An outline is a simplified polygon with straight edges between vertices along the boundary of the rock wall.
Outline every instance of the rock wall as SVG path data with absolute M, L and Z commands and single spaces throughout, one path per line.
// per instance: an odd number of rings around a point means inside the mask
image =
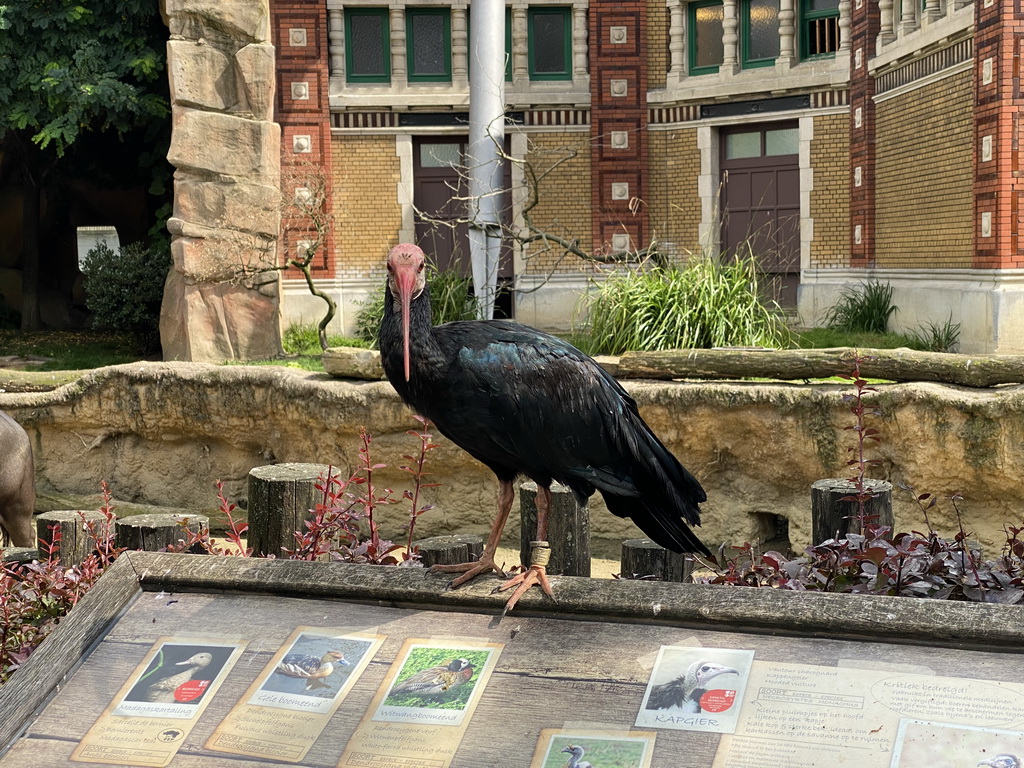
M 417 425 L 388 383 L 340 381 L 291 369 L 143 363 L 101 369 L 49 393 L 0 394 L 0 406 L 22 424 L 32 437 L 39 491 L 75 494 L 97 493 L 101 479 L 109 482 L 115 497 L 131 502 L 202 509 L 216 506 L 214 481 L 223 479 L 229 499 L 244 501 L 248 469 L 273 462 L 328 462 L 349 471 L 357 465 L 361 426 L 373 435 L 373 458 L 390 466 L 377 474 L 377 481 L 401 494 L 408 476 L 397 468 L 419 443 L 405 432 Z M 824 477 L 845 476 L 854 434 L 845 428 L 853 423 L 843 385 L 625 382 L 652 427 L 709 492 L 700 535 L 710 547 L 772 538 L 779 518 L 788 519 L 790 540 L 796 548 L 810 543 L 810 484 Z M 883 435 L 871 454 L 883 463 L 872 475 L 939 495 L 963 492 L 963 524 L 992 556 L 998 552 L 1003 524 L 1022 521 L 1021 480 L 1024 475 L 1024 385 L 977 390 L 933 384 L 881 385 L 875 400 L 882 414 L 869 420 Z M 425 536 L 451 532 L 487 532 L 493 517 L 496 485 L 492 473 L 438 435 L 439 448 L 430 454 L 429 469 L 441 487 L 430 492 L 436 508 L 420 518 L 418 529 Z M 594 537 L 615 541 L 639 535 L 635 527 L 608 514 L 598 496 L 592 501 Z M 909 491 L 894 493 L 897 528 L 923 530 L 924 522 Z M 406 520 L 404 506 L 382 509 L 384 531 L 399 538 Z M 951 536 L 959 529 L 949 503 L 929 515 L 939 532 Z
M 159 327 L 165 360 L 215 361 L 271 357 L 280 353 L 279 272 L 258 270 L 240 279 L 238 265 L 273 263 L 280 218 L 280 127 L 273 122 L 275 80 L 268 0 L 164 0 L 163 13 L 170 30 L 168 61 L 173 126 L 168 161 L 176 167 L 173 217 L 169 221 L 173 266 L 166 283 Z

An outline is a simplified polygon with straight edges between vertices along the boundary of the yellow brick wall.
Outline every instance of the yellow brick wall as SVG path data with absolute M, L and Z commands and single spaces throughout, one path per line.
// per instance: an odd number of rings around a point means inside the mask
M 848 266 L 850 250 L 849 205 L 850 200 L 849 141 L 849 113 L 815 116 L 810 151 L 810 160 L 813 171 L 813 189 L 811 193 L 810 206 L 814 235 L 810 247 L 810 267 L 815 268 Z
M 590 210 L 591 191 L 590 132 L 567 132 L 534 133 L 530 135 L 527 162 L 539 179 L 539 204 L 531 211 L 531 218 L 539 229 L 564 238 L 578 239 L 585 252 L 591 249 L 592 237 Z M 543 244 L 530 245 L 525 272 L 529 274 L 545 274 L 554 269 L 559 272 L 585 271 L 589 269 L 586 263 L 575 257 L 563 257 L 563 251 L 555 247 L 545 251 Z
M 701 203 L 698 192 L 698 178 L 700 174 L 700 157 L 697 145 L 697 129 L 649 130 L 648 135 L 649 170 L 646 201 L 652 235 L 662 244 L 671 243 L 676 254 L 699 250 L 699 228 L 701 216 Z
M 387 251 L 396 244 L 401 224 L 401 210 L 397 200 L 400 171 L 394 136 L 332 136 L 332 154 L 334 185 L 334 214 L 337 261 L 337 277 L 361 278 L 382 270 Z
M 876 257 L 878 266 L 887 268 L 920 267 L 967 268 L 971 266 L 972 248 L 973 167 L 972 162 L 972 76 L 970 71 L 964 71 L 878 103 L 876 109 Z
M 663 0 L 648 0 L 647 9 L 647 28 L 646 32 L 648 89 L 653 90 L 665 88 L 667 80 L 667 73 L 669 65 L 668 42 L 669 22 L 669 12 Z

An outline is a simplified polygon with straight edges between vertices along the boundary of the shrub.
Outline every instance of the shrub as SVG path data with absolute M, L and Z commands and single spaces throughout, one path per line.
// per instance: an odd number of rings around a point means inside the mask
M 854 332 L 886 333 L 889 317 L 899 309 L 892 302 L 893 287 L 888 283 L 882 284 L 876 281 L 871 281 L 860 285 L 843 289 L 838 302 L 825 313 L 826 324 L 831 328 Z
M 148 248 L 139 242 L 120 247 L 117 254 L 104 241 L 88 252 L 82 267 L 85 279 L 86 304 L 93 314 L 92 322 L 95 328 L 113 330 L 131 334 L 140 352 L 147 355 L 159 351 L 159 318 L 165 280 L 171 266 L 170 251 Z
M 293 324 L 286 329 L 282 338 L 283 349 L 287 354 L 320 357 L 323 352 L 320 345 L 318 327 L 313 324 Z M 345 337 L 338 335 L 331 335 L 328 340 L 329 346 L 354 346 L 365 347 L 370 345 L 364 339 Z
M 583 301 L 588 313 L 587 333 L 581 339 L 583 350 L 591 354 L 616 354 L 626 351 L 743 346 L 779 347 L 789 338 L 781 311 L 775 303 L 768 304 L 762 299 L 756 261 L 751 257 L 724 262 L 714 257 L 692 257 L 685 266 L 656 267 L 639 271 L 625 270 L 614 273 Z
M 942 352 L 951 352 L 958 346 L 961 324 L 952 322 L 952 313 L 942 325 L 933 322 L 929 322 L 921 326 L 918 330 L 909 332 L 910 337 L 914 340 L 914 347 L 929 351 Z
M 431 299 L 432 323 L 436 325 L 452 321 L 477 319 L 478 301 L 472 294 L 472 279 L 451 271 L 440 271 L 428 263 L 427 272 L 427 284 Z M 375 293 L 369 297 L 357 314 L 356 325 L 357 336 L 376 347 L 379 330 L 384 311 L 386 283 Z

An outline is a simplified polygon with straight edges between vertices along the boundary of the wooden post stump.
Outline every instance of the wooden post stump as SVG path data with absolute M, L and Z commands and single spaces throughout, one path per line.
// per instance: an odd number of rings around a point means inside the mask
M 649 579 L 670 582 L 692 582 L 693 558 L 688 556 L 667 550 L 648 538 L 640 538 L 623 541 L 620 561 L 621 577 L 625 579 Z
M 106 519 L 102 513 L 96 510 L 75 511 L 70 509 L 42 513 L 36 516 L 36 528 L 41 556 L 45 556 L 48 546 L 54 543 L 54 533 L 59 531 L 60 539 L 53 554 L 64 566 L 69 568 L 80 563 L 96 549 L 96 542 L 86 528 L 86 523 L 92 523 L 97 533 L 102 534 Z
M 829 539 L 845 537 L 850 532 L 859 533 L 858 506 L 857 501 L 842 501 L 842 499 L 856 494 L 855 484 L 848 479 L 824 479 L 813 483 L 811 495 L 812 509 L 812 542 L 817 545 Z M 883 480 L 865 479 L 865 490 L 875 495 L 865 502 L 865 516 L 876 517 L 879 524 L 893 526 L 892 499 L 892 484 Z
M 163 551 L 173 544 L 176 548 L 190 539 L 185 529 L 200 536 L 204 541 L 209 539 L 209 518 L 203 515 L 171 514 L 158 514 L 135 515 L 118 519 L 115 524 L 115 541 L 117 547 L 132 550 L 140 550 L 152 552 Z M 203 547 L 197 542 L 183 552 L 200 553 L 204 551 Z
M 416 542 L 423 566 L 458 564 L 476 561 L 483 552 L 483 537 L 475 535 L 448 535 L 435 537 Z
M 252 547 L 254 556 L 272 555 L 278 557 L 282 556 L 282 548 L 294 549 L 296 545 L 294 532 L 305 532 L 305 521 L 312 518 L 312 511 L 324 495 L 314 487 L 320 477 L 326 478 L 331 469 L 328 465 L 308 463 L 286 463 L 253 468 L 249 473 L 248 486 L 249 513 L 248 545 Z M 333 472 L 338 474 L 338 469 L 334 467 Z
M 591 573 L 590 528 L 589 511 L 586 505 L 579 505 L 571 489 L 556 483 L 551 486 L 551 507 L 548 518 L 548 540 L 552 543 L 550 561 L 547 568 L 548 574 L 556 574 L 589 577 Z M 535 539 L 537 516 L 536 504 L 537 486 L 534 482 L 523 482 L 519 489 L 521 516 L 521 557 L 524 564 L 530 564 L 530 542 Z
M 39 552 L 36 548 L 14 547 L 7 547 L 0 549 L 0 561 L 7 563 L 23 564 L 31 562 L 39 558 Z

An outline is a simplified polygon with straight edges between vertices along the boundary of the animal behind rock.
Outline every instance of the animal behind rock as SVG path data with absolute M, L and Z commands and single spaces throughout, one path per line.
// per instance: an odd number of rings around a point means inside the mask
M 32 518 L 35 504 L 34 465 L 30 441 L 25 429 L 6 413 L 0 410 L 0 533 L 0 544 L 9 543 L 21 547 L 31 547 L 36 545 Z

